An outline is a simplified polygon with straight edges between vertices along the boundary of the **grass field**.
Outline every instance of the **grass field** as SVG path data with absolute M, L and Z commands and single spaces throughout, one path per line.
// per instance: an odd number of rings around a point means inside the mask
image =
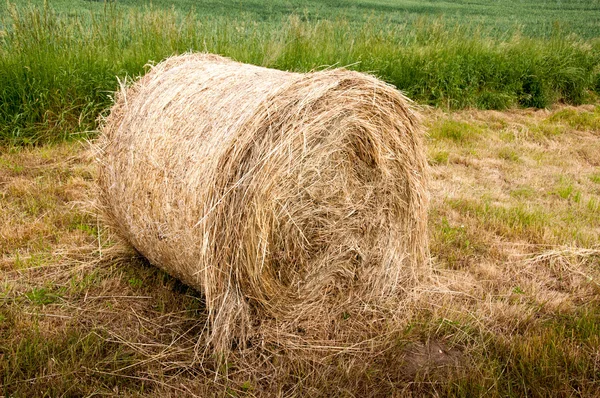
M 359 351 L 307 359 L 276 347 L 266 347 L 259 355 L 239 353 L 219 367 L 212 359 L 200 361 L 194 348 L 203 329 L 202 297 L 146 263 L 111 240 L 88 207 L 95 170 L 84 145 L 78 141 L 32 148 L 15 146 L 0 155 L 0 337 L 0 380 L 4 396 L 88 396 L 92 395 L 161 396 L 384 396 L 595 397 L 600 388 L 600 139 L 600 107 L 560 107 L 548 111 L 518 110 L 507 112 L 469 110 L 449 113 L 434 109 L 424 110 L 429 130 L 428 155 L 432 170 L 432 207 L 429 215 L 433 277 L 415 288 L 407 297 L 403 333 L 389 337 L 389 345 L 376 362 L 363 362 Z
M 452 23 L 479 25 L 496 35 L 511 35 L 517 29 L 529 36 L 549 37 L 558 29 L 587 38 L 596 38 L 600 29 L 600 3 L 596 0 L 521 0 L 479 1 L 463 0 L 447 1 L 425 0 L 331 0 L 324 1 L 310 0 L 291 1 L 285 0 L 271 0 L 267 1 L 253 0 L 205 0 L 201 2 L 190 0 L 156 0 L 151 3 L 154 9 L 174 9 L 182 13 L 193 11 L 201 18 L 213 18 L 226 17 L 232 19 L 244 19 L 277 24 L 291 14 L 297 14 L 309 19 L 335 20 L 340 18 L 351 22 L 360 23 L 372 18 L 384 18 L 388 23 L 399 24 L 410 22 L 422 17 L 433 18 L 443 17 Z M 70 15 L 87 11 L 100 12 L 104 6 L 103 1 L 75 0 L 52 0 L 48 3 L 59 12 Z M 148 7 L 149 3 L 138 0 L 123 0 L 116 2 L 118 8 L 142 10 Z M 28 4 L 43 5 L 43 0 L 22 1 L 18 0 L 16 4 L 23 5 Z M 6 3 L 1 3 L 0 12 L 6 10 Z
M 95 396 L 208 397 L 317 396 L 370 397 L 394 396 L 503 397 L 596 397 L 600 388 L 600 14 L 598 0 L 544 1 L 523 0 L 475 1 L 393 0 L 329 1 L 153 1 L 152 9 L 135 0 L 112 2 L 54 0 L 0 4 L 0 397 L 72 397 Z M 119 80 L 143 74 L 146 63 L 189 50 L 214 52 L 246 62 L 287 70 L 304 71 L 342 65 L 375 74 L 398 87 L 421 104 L 428 135 L 426 141 L 431 174 L 430 244 L 432 275 L 406 294 L 401 330 L 386 334 L 383 351 L 376 359 L 354 349 L 308 357 L 278 345 L 232 355 L 227 361 L 199 355 L 197 347 L 203 345 L 205 312 L 201 295 L 153 267 L 117 241 L 100 222 L 93 209 L 95 166 L 84 138 L 94 139 L 97 117 L 107 111 Z
M 600 7 L 590 2 L 549 3 L 535 8 L 532 2 L 506 2 L 482 3 L 418 3 L 352 2 L 353 6 L 345 7 L 343 2 L 303 3 L 308 15 L 286 2 L 270 2 L 261 9 L 256 1 L 244 5 L 245 12 L 240 12 L 240 2 L 207 2 L 195 12 L 187 12 L 183 1 L 178 8 L 160 8 L 161 2 L 152 10 L 120 3 L 110 5 L 82 2 L 69 13 L 65 2 L 42 6 L 5 5 L 0 40 L 0 141 L 16 144 L 61 141 L 95 129 L 98 114 L 109 107 L 118 79 L 139 76 L 148 62 L 157 62 L 173 54 L 192 50 L 214 52 L 241 61 L 285 70 L 306 71 L 333 66 L 342 66 L 373 73 L 402 90 L 417 102 L 451 109 L 474 108 L 485 109 L 504 109 L 517 106 L 543 108 L 555 103 L 581 104 L 596 101 L 600 84 L 600 39 L 596 36 Z M 429 5 L 434 9 L 421 15 L 417 4 Z M 540 16 L 528 22 L 531 15 Z

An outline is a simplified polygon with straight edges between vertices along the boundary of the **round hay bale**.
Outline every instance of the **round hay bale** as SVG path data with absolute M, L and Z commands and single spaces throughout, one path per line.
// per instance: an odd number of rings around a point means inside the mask
M 371 76 L 341 69 L 302 74 L 291 73 L 238 63 L 214 54 L 190 54 L 167 59 L 121 93 L 102 127 L 98 145 L 100 201 L 108 221 L 120 235 L 152 263 L 204 294 L 211 327 L 211 344 L 226 351 L 234 338 L 242 341 L 265 320 L 294 323 L 305 321 L 318 328 L 343 311 L 375 305 L 399 294 L 425 266 L 427 247 L 426 161 L 417 117 L 406 99 L 396 89 Z

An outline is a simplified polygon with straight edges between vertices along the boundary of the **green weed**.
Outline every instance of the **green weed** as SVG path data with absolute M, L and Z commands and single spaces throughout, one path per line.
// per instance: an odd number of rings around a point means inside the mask
M 518 294 L 524 294 L 525 292 L 523 291 L 521 287 L 517 286 L 516 285 L 513 289 L 513 293 Z
M 569 126 L 578 130 L 600 130 L 600 107 L 596 107 L 595 112 L 579 112 L 573 109 L 564 109 L 554 113 L 549 117 L 549 121 L 554 122 L 563 122 L 569 125 Z
M 508 147 L 504 147 L 499 150 L 498 155 L 499 158 L 502 159 L 513 162 L 515 162 L 519 161 L 519 155 L 517 151 L 513 148 Z
M 24 330 L 21 338 L 3 342 L 3 357 L 0 363 L 0 378 L 4 394 L 8 396 L 77 396 L 86 395 L 94 390 L 93 394 L 115 392 L 111 389 L 118 384 L 120 391 L 127 390 L 132 387 L 140 391 L 140 383 L 127 378 L 126 372 L 122 377 L 110 372 L 134 363 L 135 358 L 120 346 L 109 342 L 98 334 L 72 330 L 60 331 L 53 337 L 44 336 L 33 330 Z
M 144 284 L 142 280 L 137 278 L 130 278 L 128 281 L 128 283 L 132 288 L 137 289 L 141 288 L 143 285 Z
M 590 212 L 595 215 L 600 214 L 600 200 L 595 198 L 590 198 L 587 204 L 587 207 Z
M 572 182 L 562 177 L 555 188 L 551 193 L 557 196 L 562 199 L 567 200 L 571 200 L 577 203 L 581 200 L 581 192 L 575 188 Z
M 522 199 L 532 198 L 536 193 L 536 191 L 532 188 L 528 186 L 521 186 L 510 191 L 510 195 L 513 197 L 518 198 L 524 198 Z
M 85 291 L 99 282 L 101 279 L 100 275 L 98 271 L 94 271 L 81 275 L 73 276 L 70 281 L 70 293 L 77 294 Z
M 41 306 L 53 303 L 60 299 L 60 295 L 59 295 L 46 288 L 37 287 L 24 294 L 25 296 L 32 304 Z
M 449 158 L 449 152 L 445 151 L 437 151 L 430 160 L 429 163 L 433 165 L 441 165 L 448 164 Z

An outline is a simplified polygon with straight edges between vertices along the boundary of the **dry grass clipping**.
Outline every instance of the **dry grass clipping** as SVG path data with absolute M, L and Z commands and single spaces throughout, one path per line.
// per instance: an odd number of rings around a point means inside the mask
M 152 263 L 204 293 L 210 328 L 207 344 L 220 351 L 270 340 L 314 347 L 331 347 L 348 340 L 338 321 L 356 320 L 352 329 L 365 339 L 383 331 L 365 321 L 364 314 L 380 314 L 380 308 L 399 308 L 393 305 L 426 269 L 427 224 L 426 161 L 417 117 L 408 100 L 392 87 L 371 76 L 341 69 L 304 74 L 290 73 L 243 64 L 210 54 L 191 54 L 169 58 L 122 92 L 104 123 L 98 145 L 100 202 L 110 226 Z

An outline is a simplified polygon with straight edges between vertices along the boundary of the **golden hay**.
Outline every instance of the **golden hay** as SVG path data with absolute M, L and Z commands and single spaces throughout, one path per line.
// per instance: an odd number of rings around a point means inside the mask
M 324 339 L 335 339 L 329 327 L 331 320 L 373 308 L 399 295 L 426 266 L 426 163 L 419 124 L 408 100 L 392 87 L 368 75 L 340 69 L 303 74 L 291 73 L 243 64 L 210 54 L 190 54 L 167 59 L 127 89 L 123 89 L 103 126 L 98 145 L 100 202 L 110 225 L 152 263 L 204 293 L 210 321 L 210 342 L 217 350 L 229 350 L 233 341 L 244 342 L 268 322 L 284 335 L 305 334 L 307 328 L 327 331 Z

